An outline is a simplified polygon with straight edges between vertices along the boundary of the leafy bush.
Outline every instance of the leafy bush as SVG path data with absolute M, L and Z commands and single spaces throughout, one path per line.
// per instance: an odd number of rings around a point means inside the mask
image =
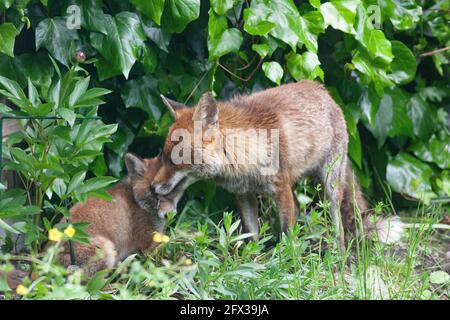
M 110 91 L 99 88 L 88 89 L 90 78 L 80 66 L 74 66 L 63 76 L 53 60 L 57 72 L 48 88 L 39 86 L 41 95 L 28 77 L 28 97 L 17 82 L 0 76 L 1 92 L 16 108 L 12 109 L 2 104 L 1 110 L 4 117 L 18 118 L 25 122 L 25 129 L 8 137 L 7 145 L 2 156 L 9 160 L 3 168 L 15 171 L 20 177 L 24 185 L 24 190 L 12 189 L 0 195 L 0 224 L 11 234 L 25 233 L 25 245 L 39 250 L 40 241 L 48 238 L 42 233 L 52 228 L 56 218 L 71 216 L 67 205 L 73 202 L 84 201 L 88 195 L 111 198 L 102 188 L 117 180 L 111 177 L 103 176 L 107 170 L 101 162 L 95 162 L 96 158 L 102 154 L 103 144 L 110 141 L 110 136 L 117 130 L 117 124 L 106 125 L 96 116 L 98 107 L 103 101 L 99 99 Z M 74 240 L 86 241 L 86 235 L 83 231 L 83 223 L 74 226 L 78 231 Z M 11 226 L 3 222 L 5 218 L 13 219 L 19 221 Z M 93 172 L 98 176 L 85 180 L 88 171 Z M 41 217 L 41 212 L 48 213 Z

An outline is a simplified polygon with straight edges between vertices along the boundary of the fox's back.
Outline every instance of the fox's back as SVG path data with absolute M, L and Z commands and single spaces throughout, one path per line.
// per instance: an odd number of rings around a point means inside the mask
M 248 127 L 280 128 L 280 164 L 282 169 L 289 173 L 293 180 L 314 168 L 326 154 L 335 138 L 346 139 L 346 132 L 345 121 L 341 111 L 324 87 L 319 83 L 305 80 L 300 82 L 287 84 L 255 93 L 248 96 L 241 96 L 233 99 L 229 102 L 236 109 L 240 109 L 248 115 L 248 117 L 239 116 L 238 119 L 245 119 Z

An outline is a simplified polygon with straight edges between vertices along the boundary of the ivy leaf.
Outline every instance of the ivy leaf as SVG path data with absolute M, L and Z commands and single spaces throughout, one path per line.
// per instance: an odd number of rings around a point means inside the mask
M 14 24 L 10 23 L 4 23 L 0 25 L 0 52 L 2 52 L 12 57 L 14 57 L 14 48 L 15 38 L 19 33 Z
M 106 35 L 107 33 L 106 25 L 107 23 L 106 16 L 102 9 L 102 0 L 76 0 L 74 3 L 80 8 L 81 14 L 81 26 L 89 30 L 99 32 Z
M 165 0 L 165 6 L 164 11 L 161 18 L 161 25 L 163 29 L 170 33 L 179 33 L 184 30 L 187 25 L 192 21 L 198 18 L 200 13 L 200 0 Z
M 279 63 L 274 61 L 272 62 L 264 62 L 262 66 L 262 68 L 267 78 L 279 85 L 281 80 L 283 76 L 283 69 Z
M 391 95 L 385 94 L 381 99 L 374 121 L 374 127 L 368 127 L 377 140 L 378 144 L 378 149 L 384 144 L 389 132 L 391 128 L 393 117 L 393 101 Z
M 79 39 L 76 30 L 72 30 L 67 28 L 65 19 L 61 17 L 57 17 L 53 18 L 48 18 L 41 21 L 38 25 L 35 32 L 36 50 L 38 50 L 42 47 L 46 48 L 54 58 L 55 58 L 64 65 L 67 66 L 72 55 L 71 48 L 71 43 Z
M 368 16 L 366 10 L 362 5 L 358 9 L 358 21 L 357 32 L 355 38 L 368 50 L 369 56 L 373 59 L 381 59 L 384 63 L 388 64 L 392 61 L 393 57 L 391 46 L 391 42 L 387 40 L 384 34 L 381 30 L 376 30 L 370 25 Z
M 407 136 L 413 138 L 414 136 L 413 128 L 413 124 L 410 117 L 409 117 L 407 108 L 408 108 L 409 97 L 405 91 L 397 87 L 393 87 L 385 89 L 385 95 L 390 95 L 393 102 L 392 108 L 393 112 L 391 129 L 389 132 L 389 137 L 395 137 L 400 135 Z
M 269 52 L 269 46 L 266 44 L 253 44 L 252 46 L 252 50 L 258 53 L 262 59 L 263 58 L 266 57 Z
M 154 50 L 149 46 L 144 46 L 142 50 L 142 53 L 140 61 L 142 63 L 144 70 L 146 74 L 151 74 L 155 72 L 157 64 L 157 56 Z
M 394 158 L 390 160 L 387 167 L 386 176 L 387 181 L 395 192 L 402 193 L 424 201 L 425 203 L 429 203 L 430 199 L 436 195 L 431 188 L 431 179 L 433 172 L 431 168 L 426 164 L 409 154 L 404 152 L 401 152 Z
M 144 44 L 145 36 L 139 18 L 136 14 L 128 12 L 122 12 L 114 17 L 106 15 L 107 25 L 107 36 L 96 33 L 91 33 L 90 37 L 92 46 L 100 53 L 104 61 L 99 61 L 96 65 L 99 71 L 104 71 L 101 80 L 114 75 L 115 71 L 119 71 L 127 78 L 132 67 L 139 57 L 139 50 Z M 108 71 L 108 67 L 114 69 Z
M 18 68 L 19 72 L 28 77 L 34 85 L 38 86 L 41 90 L 41 92 L 45 99 L 48 92 L 54 73 L 54 68 L 47 54 L 42 52 L 35 54 L 25 54 L 15 57 L 15 64 Z
M 131 3 L 134 5 L 136 9 L 153 20 L 156 24 L 160 25 L 161 23 L 161 17 L 164 10 L 164 6 L 165 0 L 131 0 Z
M 390 19 L 392 23 L 397 30 L 405 30 L 414 29 L 417 22 L 419 22 L 422 15 L 422 8 L 413 0 L 388 0 L 394 4 L 394 10 L 393 14 Z
M 133 107 L 141 109 L 147 113 L 151 119 L 158 121 L 161 115 L 162 102 L 159 93 L 158 83 L 156 79 L 148 76 L 144 76 L 127 82 L 122 90 L 121 95 L 122 99 L 127 109 Z
M 228 29 L 228 25 L 227 20 L 225 16 L 217 16 L 211 8 L 209 12 L 209 16 L 208 31 L 209 31 L 208 44 L 209 56 L 210 60 L 215 60 L 228 53 L 238 51 L 243 39 L 242 35 L 238 29 L 234 28 Z
M 219 15 L 223 15 L 229 10 L 233 7 L 234 1 L 232 0 L 212 0 L 210 1 L 212 9 Z
M 314 53 L 308 51 L 300 55 L 291 51 L 286 57 L 286 65 L 289 72 L 294 78 L 294 79 L 298 81 L 302 79 L 310 79 L 312 80 L 318 77 L 323 81 L 324 77 L 324 73 L 320 66 L 320 62 L 317 55 Z
M 244 26 L 244 30 L 248 33 L 252 35 L 258 35 L 263 36 L 268 34 L 276 25 L 276 24 L 268 20 L 272 12 L 270 8 L 263 3 L 252 2 L 251 7 L 244 10 L 244 20 L 245 22 Z
M 159 28 L 149 27 L 148 26 L 144 24 L 143 26 L 145 34 L 162 50 L 166 52 L 168 52 L 168 47 L 170 43 L 171 38 L 171 34 L 167 33 L 163 29 Z
M 311 11 L 300 17 L 300 22 L 301 28 L 299 33 L 300 41 L 304 43 L 308 51 L 312 52 L 317 53 L 318 48 L 317 39 L 318 34 L 324 31 L 324 23 L 323 18 L 319 11 Z
M 357 8 L 361 1 L 359 0 L 332 0 L 329 2 L 327 2 L 320 5 L 320 11 L 324 19 L 325 27 L 331 25 L 335 29 L 340 30 L 346 33 L 352 34 L 356 33 L 353 26 L 355 20 Z
M 409 150 L 413 151 L 416 156 L 420 159 L 427 162 L 432 162 L 436 164 L 439 168 L 444 169 L 450 169 L 450 136 L 447 134 L 442 134 L 441 136 L 433 135 L 426 143 L 421 141 L 417 141 L 413 143 Z
M 250 8 L 244 10 L 244 19 L 245 21 L 244 30 L 253 35 L 265 35 L 268 33 L 274 37 L 281 40 L 290 46 L 294 52 L 300 37 L 299 33 L 301 29 L 300 18 L 297 8 L 292 0 L 253 0 L 251 4 Z
M 432 106 L 430 105 L 418 95 L 414 95 L 410 100 L 407 108 L 409 117 L 411 118 L 413 125 L 414 134 L 421 139 L 426 140 L 431 136 L 434 130 L 435 126 L 434 124 L 436 120 L 436 112 Z
M 389 66 L 391 71 L 388 75 L 389 78 L 397 84 L 403 85 L 408 83 L 412 81 L 415 77 L 417 66 L 415 57 L 409 48 L 405 46 L 402 42 L 398 41 L 392 41 L 392 51 L 394 58 Z

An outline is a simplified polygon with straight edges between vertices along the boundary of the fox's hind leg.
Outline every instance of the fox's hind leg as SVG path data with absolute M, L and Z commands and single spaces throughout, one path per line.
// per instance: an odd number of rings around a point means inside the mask
M 287 180 L 277 186 L 276 195 L 276 200 L 279 212 L 280 220 L 281 231 L 287 233 L 289 229 L 295 225 L 297 218 L 297 213 L 298 211 L 291 184 Z
M 258 213 L 258 204 L 256 196 L 253 194 L 237 194 L 236 197 L 237 203 L 240 213 L 244 228 L 246 232 L 253 233 L 253 239 L 257 240 L 259 232 Z
M 341 205 L 343 198 L 346 185 L 346 175 L 347 161 L 346 148 L 344 147 L 339 148 L 339 145 L 335 145 L 318 168 L 318 176 L 324 188 L 327 199 L 331 205 L 330 211 L 335 230 L 336 237 L 338 246 L 342 252 L 345 250 L 345 237 L 343 225 L 343 221 L 341 211 Z

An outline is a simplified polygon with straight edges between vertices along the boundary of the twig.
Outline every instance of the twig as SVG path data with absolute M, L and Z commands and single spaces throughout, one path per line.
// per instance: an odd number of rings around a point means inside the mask
M 449 46 L 447 47 L 446 47 L 438 49 L 428 52 L 426 52 L 419 55 L 422 57 L 430 56 L 441 52 L 442 52 L 446 51 L 450 49 L 450 46 Z
M 202 81 L 209 71 L 208 69 L 203 75 L 198 82 L 194 87 L 187 98 L 184 102 L 184 104 L 186 104 L 192 96 L 194 92 L 195 92 Z
M 263 59 L 261 58 L 254 70 L 251 72 L 247 78 L 243 78 L 237 75 L 233 72 L 221 64 L 220 63 L 218 64 L 222 69 L 238 79 L 246 83 L 246 82 L 250 81 L 253 76 L 255 73 L 259 68 L 263 61 Z

